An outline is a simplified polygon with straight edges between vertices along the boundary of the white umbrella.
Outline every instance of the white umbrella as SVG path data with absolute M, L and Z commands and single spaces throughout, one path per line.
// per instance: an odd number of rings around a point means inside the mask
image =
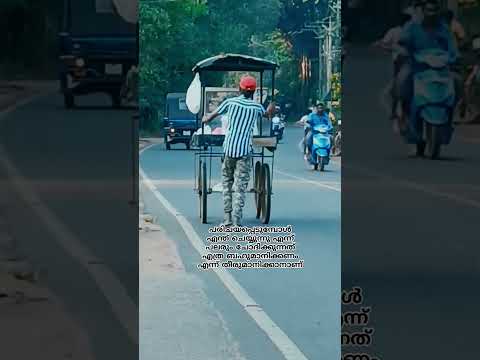
M 136 24 L 138 21 L 138 0 L 113 0 L 113 2 L 117 11 L 122 18 L 127 22 Z

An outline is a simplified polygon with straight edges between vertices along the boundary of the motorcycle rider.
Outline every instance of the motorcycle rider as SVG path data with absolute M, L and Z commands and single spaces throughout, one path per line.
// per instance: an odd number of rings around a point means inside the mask
M 400 49 L 398 42 L 402 33 L 402 31 L 405 25 L 412 21 L 412 16 L 408 14 L 402 14 L 398 23 L 396 26 L 387 31 L 383 38 L 373 43 L 372 46 L 380 48 L 385 50 L 391 52 L 392 56 L 393 80 L 390 85 L 390 90 L 389 91 L 392 98 L 391 114 L 390 115 L 394 128 L 395 132 L 399 132 L 400 127 L 397 113 L 398 101 L 398 97 L 395 91 L 395 82 L 405 59 L 401 56 Z
M 305 155 L 305 160 L 307 160 L 306 151 L 306 146 L 305 139 L 307 134 L 308 126 L 308 125 L 307 121 L 312 109 L 307 109 L 303 114 L 303 115 L 300 120 L 298 120 L 295 124 L 295 125 L 300 126 L 302 126 L 304 130 L 304 135 L 302 139 L 298 145 L 299 149 L 303 149 L 304 157 Z
M 275 112 L 273 117 L 271 121 L 272 121 L 272 135 L 273 135 L 275 130 L 278 131 L 279 139 L 282 139 L 285 126 L 281 118 L 280 113 L 280 107 L 277 106 L 275 109 Z
M 462 49 L 466 43 L 466 39 L 467 37 L 466 32 L 463 26 L 460 21 L 456 18 L 454 12 L 451 10 L 447 10 L 445 14 L 445 19 L 450 29 L 454 36 L 455 44 L 456 45 L 458 49 Z
M 125 81 L 122 86 L 120 92 L 121 98 L 131 105 L 138 105 L 138 93 L 139 73 L 139 69 L 136 65 L 132 65 L 128 71 L 126 76 Z
M 332 125 L 336 125 L 336 119 L 335 115 L 331 110 L 330 108 L 325 108 L 325 112 L 328 116 L 332 124 Z
M 312 156 L 313 138 L 313 134 L 312 130 L 315 126 L 323 124 L 327 125 L 329 128 L 333 128 L 331 121 L 329 116 L 325 110 L 325 104 L 321 102 L 316 102 L 312 108 L 312 112 L 308 116 L 306 122 L 308 126 L 306 130 L 305 139 L 305 143 L 309 152 L 308 160 L 314 170 L 317 161 L 315 156 Z
M 471 114 L 467 114 L 469 106 L 472 102 L 474 97 L 474 92 L 475 88 L 480 82 L 480 37 L 478 37 L 479 40 L 474 41 L 473 46 L 473 50 L 475 53 L 475 63 L 469 72 L 466 78 L 464 85 L 464 95 L 461 101 L 460 108 L 460 117 L 464 118 Z
M 265 117 L 270 117 L 274 110 L 274 103 L 270 104 L 266 110 L 254 100 L 254 94 L 257 87 L 257 82 L 255 78 L 249 75 L 245 75 L 240 79 L 239 88 L 241 95 L 236 97 L 225 100 L 213 113 L 204 116 L 202 123 L 207 124 L 223 113 L 228 115 L 228 128 L 223 147 L 222 181 L 223 187 L 224 213 L 224 220 L 223 225 L 228 226 L 241 226 L 241 222 L 245 203 L 245 194 L 249 183 L 252 160 L 252 140 L 255 124 L 260 121 Z
M 408 81 L 412 71 L 407 52 L 399 43 L 401 37 L 404 29 L 412 24 L 412 23 L 421 24 L 423 20 L 423 11 L 425 3 L 425 0 L 413 0 L 410 5 L 401 13 L 411 18 L 403 25 L 402 30 L 394 43 L 391 50 L 395 52 L 396 61 L 398 68 L 393 78 L 392 91 L 393 102 L 392 105 L 392 114 L 391 112 L 395 132 L 404 133 L 406 130 L 406 113 L 408 112 L 407 103 L 404 99 L 409 97 L 410 90 L 408 86 Z M 400 104 L 401 110 L 401 114 L 398 114 L 397 109 Z
M 449 60 L 450 64 L 454 64 L 457 60 L 459 56 L 452 34 L 446 23 L 442 19 L 438 0 L 426 0 L 423 6 L 423 18 L 421 22 L 412 21 L 405 26 L 398 42 L 403 50 L 402 56 L 406 56 L 410 70 L 401 74 L 398 80 L 401 88 L 401 92 L 400 96 L 403 103 L 403 123 L 408 126 L 402 128 L 404 135 L 407 135 L 407 139 L 410 144 L 416 143 L 416 118 L 412 112 L 413 108 L 412 103 L 413 95 L 413 75 L 416 69 L 412 69 L 412 60 L 414 55 L 422 50 L 439 48 L 446 51 L 449 55 Z M 404 120 L 408 117 L 408 123 Z

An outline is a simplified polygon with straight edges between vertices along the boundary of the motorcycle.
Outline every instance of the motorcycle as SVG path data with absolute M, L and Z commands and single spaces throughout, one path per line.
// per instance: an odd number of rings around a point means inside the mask
M 314 159 L 314 169 L 316 170 L 325 171 L 325 166 L 329 164 L 330 158 L 331 146 L 332 148 L 331 134 L 333 129 L 329 126 L 324 124 L 320 124 L 313 127 L 312 132 L 312 148 L 310 152 L 310 156 Z
M 272 120 L 272 131 L 271 129 L 272 136 L 276 136 L 278 141 L 282 140 L 283 138 L 284 129 L 285 129 L 284 117 L 282 115 L 281 117 L 275 116 Z
M 413 75 L 414 87 L 414 93 L 412 111 L 414 128 L 413 130 L 416 134 L 417 154 L 423 156 L 426 150 L 428 158 L 434 159 L 439 157 L 441 145 L 449 145 L 453 133 L 452 120 L 452 116 L 455 103 L 455 91 L 454 80 L 450 73 L 449 62 L 449 54 L 443 50 L 435 49 L 427 49 L 414 55 L 415 68 L 416 70 Z

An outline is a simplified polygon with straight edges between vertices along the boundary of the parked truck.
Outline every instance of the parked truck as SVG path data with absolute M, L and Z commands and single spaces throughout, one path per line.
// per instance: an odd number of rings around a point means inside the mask
M 75 97 L 95 93 L 106 93 L 111 97 L 113 106 L 118 107 L 122 102 L 122 86 L 124 86 L 127 73 L 138 64 L 138 24 L 129 23 L 120 16 L 112 0 L 64 0 L 62 30 L 59 35 L 60 47 L 59 65 L 60 87 L 64 97 L 65 107 L 70 108 L 75 107 Z

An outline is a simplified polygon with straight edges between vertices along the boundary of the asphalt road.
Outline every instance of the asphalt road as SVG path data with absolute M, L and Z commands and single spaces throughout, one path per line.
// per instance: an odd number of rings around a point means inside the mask
M 138 250 L 137 209 L 128 203 L 132 198 L 132 158 L 131 111 L 110 109 L 108 97 L 94 96 L 79 99 L 79 109 L 68 111 L 64 109 L 62 96 L 55 94 L 40 97 L 2 117 L 0 123 L 1 162 L 0 167 L 1 191 L 1 210 L 7 215 L 13 235 L 21 253 L 41 273 L 40 282 L 48 287 L 57 295 L 73 318 L 88 334 L 96 359 L 134 359 L 138 353 L 136 334 L 138 310 Z
M 383 90 L 390 79 L 390 59 L 374 51 L 353 48 L 350 61 L 345 67 L 344 102 L 344 173 L 344 206 L 342 214 L 345 226 L 344 239 L 349 251 L 343 254 L 343 271 L 352 273 L 386 271 L 394 273 L 415 272 L 420 271 L 431 274 L 441 272 L 460 274 L 479 271 L 477 255 L 471 251 L 476 241 L 466 235 L 476 232 L 477 227 L 474 220 L 478 211 L 480 202 L 479 182 L 480 178 L 478 145 L 480 140 L 479 127 L 474 125 L 457 126 L 451 144 L 442 148 L 441 159 L 436 161 L 409 157 L 407 145 L 394 133 L 385 108 L 380 101 Z M 370 236 L 361 242 L 353 241 L 355 234 L 365 234 L 372 231 L 384 237 L 385 242 L 377 243 L 381 236 Z M 411 248 L 415 248 L 415 256 L 411 257 Z M 420 243 L 417 239 L 426 239 Z
M 468 357 L 478 353 L 475 337 L 476 327 L 473 314 L 480 298 L 477 284 L 479 275 L 478 216 L 480 205 L 480 178 L 479 127 L 472 125 L 457 126 L 451 145 L 442 149 L 442 159 L 435 161 L 419 158 L 408 158 L 408 148 L 393 131 L 387 112 L 379 98 L 391 76 L 390 58 L 376 51 L 358 47 L 351 49 L 344 70 L 343 116 L 342 221 L 342 286 L 346 288 L 354 285 L 363 286 L 365 304 L 373 307 L 371 325 L 376 328 L 373 348 L 379 357 L 391 359 Z
M 228 270 L 233 277 L 308 359 L 338 359 L 340 355 L 339 335 L 340 331 L 340 251 L 340 177 L 340 159 L 334 159 L 324 173 L 308 171 L 298 146 L 304 129 L 293 127 L 286 129 L 285 138 L 275 154 L 271 225 L 292 225 L 297 238 L 297 253 L 305 262 L 305 268 L 297 270 Z M 168 212 L 151 190 L 142 185 L 142 195 L 146 211 L 157 217 L 157 221 L 165 230 L 177 247 L 187 272 L 203 284 L 207 297 L 225 321 L 225 325 L 235 342 L 239 344 L 239 352 L 247 359 L 280 359 L 284 358 L 271 340 L 248 315 L 213 272 L 200 270 L 196 266 L 202 260 L 174 215 Z M 222 199 L 221 194 L 210 194 L 208 206 L 209 224 L 201 224 L 198 215 L 198 197 L 194 192 L 194 154 L 181 144 L 172 146 L 176 150 L 166 151 L 163 143 L 148 148 L 141 154 L 140 163 L 141 167 L 157 191 L 175 208 L 173 214 L 183 216 L 204 242 L 210 226 L 219 224 L 223 218 Z M 255 218 L 253 195 L 248 193 L 244 213 L 244 226 L 262 225 Z M 160 336 L 166 331 L 164 323 L 149 324 L 149 337 Z M 212 170 L 212 186 L 220 182 L 220 159 L 215 159 Z M 143 306 L 141 301 L 142 312 L 140 321 L 142 334 L 142 324 L 156 305 Z M 178 344 L 193 346 L 186 334 L 179 333 L 174 337 Z M 208 347 L 215 344 L 203 344 Z M 145 355 L 144 360 L 151 359 Z

